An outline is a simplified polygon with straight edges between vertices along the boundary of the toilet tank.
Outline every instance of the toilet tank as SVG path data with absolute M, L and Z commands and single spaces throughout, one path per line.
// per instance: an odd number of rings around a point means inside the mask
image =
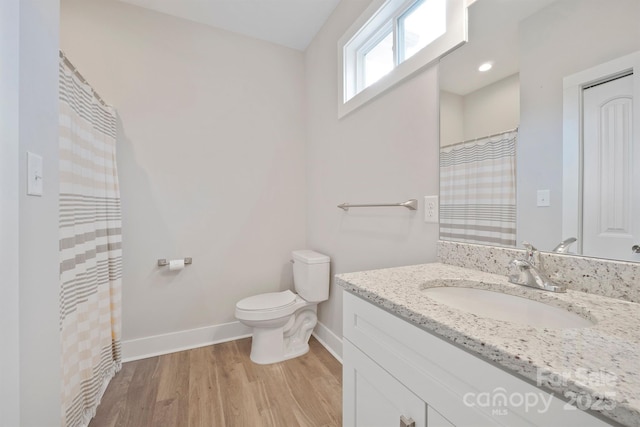
M 320 302 L 328 299 L 330 280 L 330 257 L 311 250 L 298 250 L 292 252 L 293 260 L 293 273 L 295 289 L 298 294 L 308 302 Z

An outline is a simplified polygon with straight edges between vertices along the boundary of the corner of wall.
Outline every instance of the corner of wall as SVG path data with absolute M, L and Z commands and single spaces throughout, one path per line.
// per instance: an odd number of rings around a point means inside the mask
M 19 329 L 20 351 L 20 425 L 56 425 L 61 419 L 60 395 L 62 386 L 61 379 L 59 316 L 59 244 L 58 213 L 59 127 L 58 80 L 59 50 L 59 1 L 20 0 L 19 19 L 19 55 L 11 60 L 19 62 L 20 71 L 19 94 L 19 177 L 26 177 L 26 152 L 30 151 L 42 156 L 44 160 L 43 180 L 44 190 L 42 197 L 26 196 L 26 180 L 19 179 Z
M 7 0 L 0 3 L 0 26 L 2 33 L 0 40 L 0 63 L 3 63 L 0 82 L 0 167 L 0 257 L 3 261 L 2 294 L 0 301 L 0 341 L 3 347 L 0 356 L 0 425 L 15 426 L 20 425 L 20 367 L 19 300 L 20 287 L 19 278 L 19 259 L 18 255 L 20 215 L 18 200 L 19 196 L 19 174 L 18 159 L 20 150 L 19 141 L 19 64 L 16 60 L 19 55 L 19 12 L 20 0 Z

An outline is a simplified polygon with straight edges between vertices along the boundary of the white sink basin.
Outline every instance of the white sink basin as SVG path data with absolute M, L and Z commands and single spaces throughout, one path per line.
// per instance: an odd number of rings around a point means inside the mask
M 569 311 L 543 303 L 525 298 L 488 290 L 465 287 L 450 287 L 444 286 L 423 289 L 427 296 L 442 304 L 482 317 L 541 328 L 580 328 L 594 326 L 593 322 Z

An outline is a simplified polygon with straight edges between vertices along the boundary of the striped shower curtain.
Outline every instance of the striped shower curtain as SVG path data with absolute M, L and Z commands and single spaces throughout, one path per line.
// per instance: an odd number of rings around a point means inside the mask
M 516 150 L 517 130 L 441 148 L 440 153 L 441 204 L 440 231 L 440 239 L 471 243 L 488 244 L 504 246 L 516 246 Z
M 116 122 L 114 110 L 97 99 L 91 88 L 76 75 L 67 60 L 61 53 L 60 72 L 60 193 L 59 197 L 60 257 L 60 318 L 62 365 L 62 427 L 88 426 L 109 381 L 121 367 L 120 341 L 121 327 L 121 213 L 115 154 Z

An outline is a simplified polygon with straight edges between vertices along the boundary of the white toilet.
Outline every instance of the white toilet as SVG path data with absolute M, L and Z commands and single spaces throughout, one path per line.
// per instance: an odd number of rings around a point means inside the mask
M 257 364 L 267 364 L 279 362 L 305 354 L 309 349 L 308 341 L 317 321 L 317 304 L 328 299 L 330 279 L 330 257 L 310 250 L 292 251 L 293 273 L 296 294 L 288 290 L 282 292 L 266 293 L 253 296 L 243 299 L 236 304 L 235 317 L 242 323 L 253 328 L 250 359 Z

